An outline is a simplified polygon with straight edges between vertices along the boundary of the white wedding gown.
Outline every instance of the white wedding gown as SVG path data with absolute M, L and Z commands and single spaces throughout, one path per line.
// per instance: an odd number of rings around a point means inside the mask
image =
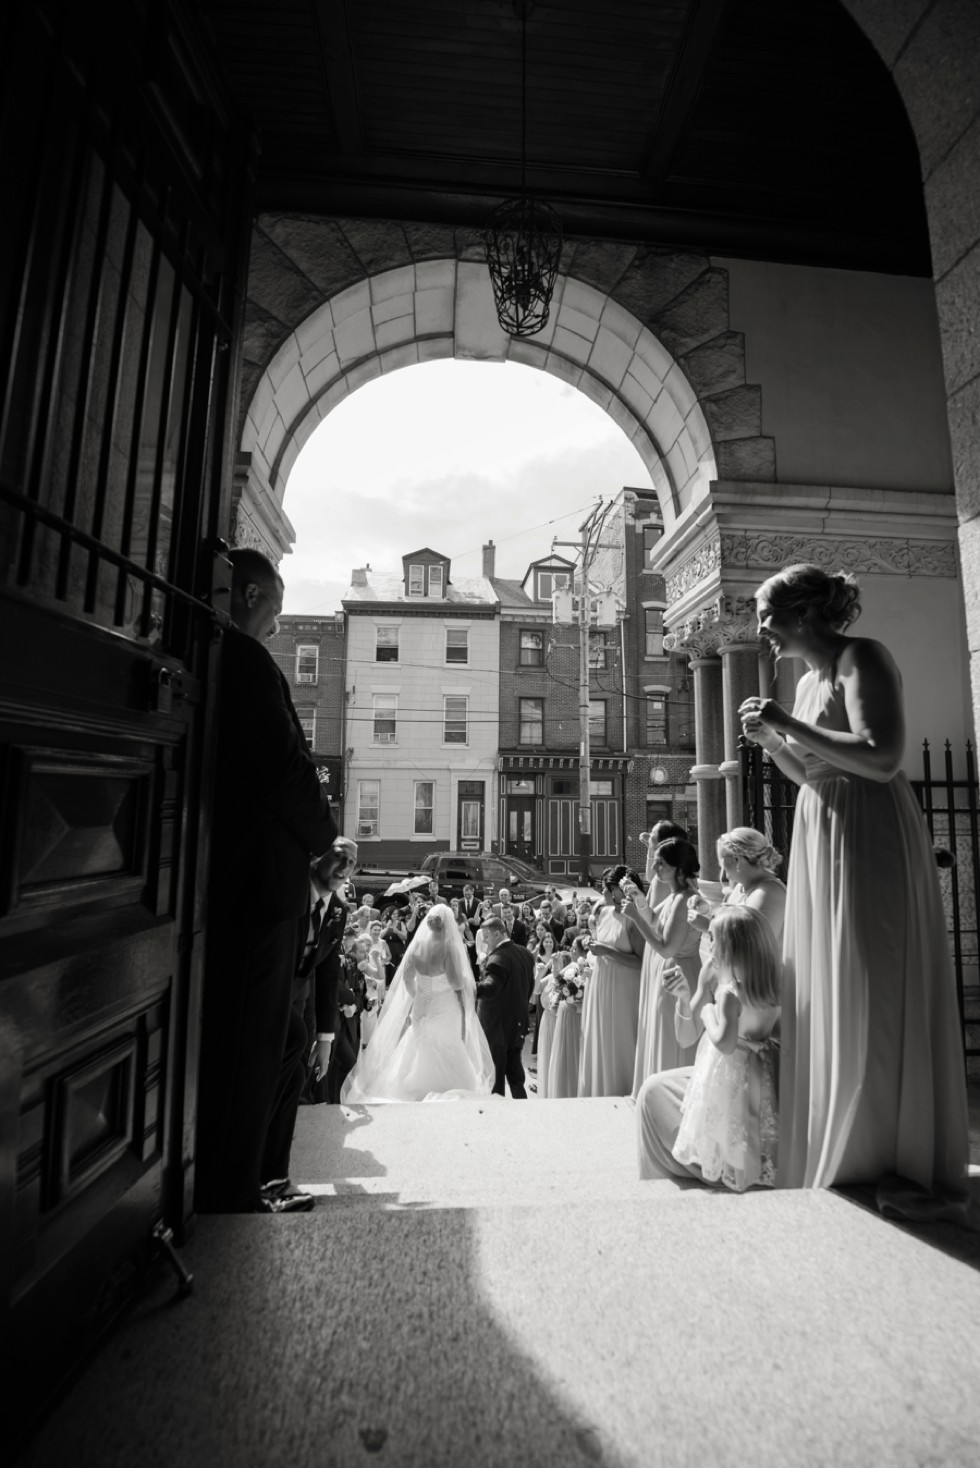
M 490 1095 L 495 1071 L 483 1029 L 472 1005 L 464 1006 L 460 992 L 453 987 L 445 974 L 416 974 L 416 990 L 407 1018 L 392 1050 L 386 1056 L 373 1055 L 370 1043 L 348 1078 L 342 1097 L 346 1104 L 369 1102 L 406 1102 Z
M 435 904 L 417 930 L 396 973 L 375 1031 L 340 1091 L 343 1104 L 467 1099 L 490 1096 L 496 1071 L 489 1046 L 476 1011 L 476 984 L 454 914 L 445 904 Z

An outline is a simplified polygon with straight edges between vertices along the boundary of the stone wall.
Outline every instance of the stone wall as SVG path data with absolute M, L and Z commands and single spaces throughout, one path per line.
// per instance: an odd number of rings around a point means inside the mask
M 918 143 L 929 226 L 947 395 L 972 674 L 975 721 L 980 725 L 980 7 L 975 0 L 842 0 L 889 67 L 904 102 Z

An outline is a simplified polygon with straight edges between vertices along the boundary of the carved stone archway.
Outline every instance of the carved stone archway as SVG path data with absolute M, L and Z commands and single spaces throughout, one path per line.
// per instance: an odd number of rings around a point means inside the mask
M 549 325 L 530 341 L 508 338 L 497 322 L 486 266 L 474 262 L 447 260 L 405 266 L 362 280 L 321 305 L 291 331 L 256 384 L 243 424 L 240 449 L 249 456 L 238 509 L 237 542 L 259 543 L 258 527 L 268 533 L 275 519 L 269 502 L 281 507 L 289 474 L 304 443 L 337 404 L 369 380 L 403 367 L 441 358 L 518 362 L 550 372 L 575 386 L 606 410 L 634 445 L 652 476 L 667 526 L 706 495 L 717 474 L 717 458 L 705 414 L 690 382 L 658 338 L 620 305 L 592 287 L 567 276 L 557 281 Z M 288 547 L 271 545 L 274 554 Z

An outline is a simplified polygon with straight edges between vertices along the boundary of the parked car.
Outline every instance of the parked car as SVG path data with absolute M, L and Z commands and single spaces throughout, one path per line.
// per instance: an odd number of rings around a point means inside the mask
M 536 907 L 549 887 L 559 885 L 537 868 L 516 858 L 475 853 L 474 852 L 433 852 L 423 862 L 420 869 L 421 874 L 438 880 L 441 897 L 447 900 L 453 897 L 461 897 L 466 883 L 472 883 L 480 897 L 495 896 L 502 887 L 508 889 L 515 903 L 530 902 Z

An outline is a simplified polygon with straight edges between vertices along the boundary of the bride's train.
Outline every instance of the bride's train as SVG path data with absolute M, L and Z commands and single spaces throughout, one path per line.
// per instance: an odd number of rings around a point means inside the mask
M 476 1009 L 476 987 L 466 950 L 451 910 L 441 903 L 431 908 L 412 940 L 392 982 L 373 1035 L 340 1091 L 342 1104 L 384 1103 L 478 1098 L 484 1099 L 491 1094 L 496 1069 Z

